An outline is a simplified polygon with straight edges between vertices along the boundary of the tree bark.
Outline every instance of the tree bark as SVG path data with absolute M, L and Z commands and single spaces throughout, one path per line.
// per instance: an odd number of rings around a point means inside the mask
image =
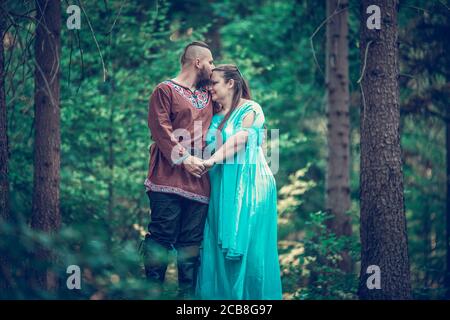
M 59 208 L 60 160 L 60 59 L 61 4 L 59 0 L 36 0 L 37 21 L 35 45 L 35 131 L 34 154 L 34 183 L 32 213 L 31 225 L 33 229 L 46 232 L 50 234 L 54 232 L 59 228 L 61 219 Z M 33 279 L 40 288 L 51 289 L 54 285 L 49 269 L 53 260 L 51 253 L 46 249 L 39 247 L 35 252 L 35 272 Z
M 111 106 L 109 122 L 108 153 L 108 166 L 109 170 L 108 189 L 108 219 L 112 225 L 112 221 L 115 221 L 114 214 L 115 201 L 114 188 L 114 173 L 115 167 L 114 136 L 114 122 L 115 106 L 112 102 Z M 110 233 L 114 235 L 114 229 L 113 231 L 110 224 Z M 109 245 L 113 244 L 110 238 L 108 242 Z
M 363 74 L 362 85 L 362 98 L 360 126 L 361 136 L 361 167 L 360 180 L 361 212 L 360 216 L 361 226 L 361 268 L 359 290 L 358 294 L 361 299 L 411 299 L 410 273 L 403 189 L 403 178 L 399 123 L 400 118 L 398 78 L 399 74 L 397 17 L 398 1 L 386 0 L 362 0 L 360 9 L 361 19 L 360 39 L 361 70 Z M 377 5 L 381 10 L 381 29 L 368 29 L 366 23 L 368 16 L 366 10 L 369 5 Z M 367 268 L 372 265 L 380 267 L 381 277 L 381 289 L 369 289 L 367 285 L 368 278 L 373 273 L 367 273 Z
M 425 199 L 424 207 L 422 216 L 423 250 L 423 264 L 424 274 L 423 285 L 428 288 L 429 286 L 428 281 L 429 283 L 429 263 L 428 263 L 432 246 L 431 245 L 431 236 L 430 238 L 431 232 L 432 222 L 430 212 L 429 202 L 428 199 Z
M 350 97 L 349 93 L 348 54 L 348 9 L 348 0 L 327 0 L 327 17 L 332 17 L 327 21 L 326 54 L 326 77 L 327 99 L 327 112 L 328 128 L 327 132 L 328 150 L 326 185 L 326 208 L 333 216 L 327 226 L 338 236 L 351 236 L 351 220 L 347 213 L 350 208 L 349 163 L 350 148 L 349 143 L 350 128 L 349 111 L 349 105 Z M 344 251 L 340 267 L 344 272 L 352 272 L 352 263 L 348 251 Z
M 8 171 L 8 146 L 7 123 L 6 96 L 5 93 L 5 72 L 4 49 L 3 40 L 6 29 L 6 14 L 3 10 L 0 13 L 0 224 L 10 221 L 9 210 L 9 194 Z M 8 291 L 10 287 L 7 279 L 10 279 L 10 268 L 8 265 L 8 255 L 3 252 L 0 256 L 0 292 L 4 293 Z
M 446 251 L 446 274 L 445 278 L 446 294 L 446 299 L 450 299 L 450 121 L 447 120 L 446 122 L 446 231 L 445 235 Z
M 6 98 L 5 91 L 5 68 L 3 39 L 6 29 L 6 14 L 3 10 L 0 14 L 0 221 L 3 219 L 8 220 L 9 214 L 9 206 L 8 195 L 9 191 L 8 184 L 8 146 L 7 123 Z

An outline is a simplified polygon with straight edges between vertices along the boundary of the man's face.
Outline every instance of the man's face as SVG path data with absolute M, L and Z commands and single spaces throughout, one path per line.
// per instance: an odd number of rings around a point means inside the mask
M 199 68 L 197 78 L 198 76 L 198 81 L 196 82 L 208 82 L 212 74 L 212 70 L 214 67 L 213 59 L 212 55 L 210 51 L 206 49 L 203 55 L 199 59 Z

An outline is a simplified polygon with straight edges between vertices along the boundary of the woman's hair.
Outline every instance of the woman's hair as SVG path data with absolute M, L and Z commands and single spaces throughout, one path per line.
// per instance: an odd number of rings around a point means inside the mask
M 237 66 L 229 64 L 225 64 L 223 65 L 219 65 L 211 71 L 218 71 L 222 72 L 225 83 L 231 80 L 234 80 L 234 89 L 231 108 L 225 116 L 221 122 L 218 128 L 219 132 L 222 129 L 225 123 L 229 118 L 232 113 L 236 108 L 241 98 L 247 99 L 251 99 L 251 95 L 249 86 L 246 80 L 244 79 Z

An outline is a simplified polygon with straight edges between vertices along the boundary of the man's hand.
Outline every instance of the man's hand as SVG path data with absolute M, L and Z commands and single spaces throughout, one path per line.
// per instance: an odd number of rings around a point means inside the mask
M 199 179 L 203 173 L 205 169 L 205 167 L 203 163 L 203 160 L 194 156 L 190 156 L 184 160 L 183 163 L 184 168 L 191 174 Z

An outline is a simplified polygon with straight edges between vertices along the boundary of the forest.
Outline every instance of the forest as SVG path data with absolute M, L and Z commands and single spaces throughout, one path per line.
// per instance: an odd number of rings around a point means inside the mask
M 144 185 L 149 163 L 150 134 L 147 122 L 149 97 L 157 84 L 178 75 L 182 50 L 190 41 L 206 41 L 212 50 L 215 64 L 235 63 L 249 83 L 253 97 L 265 112 L 267 130 L 278 130 L 278 138 L 267 137 L 267 143 L 279 146 L 279 166 L 275 176 L 278 194 L 278 247 L 284 300 L 450 300 L 450 16 L 450 0 L 324 0 L 252 0 L 242 1 L 220 0 L 111 0 L 95 1 L 70 0 L 0 1 L 0 204 L 0 299 L 74 299 L 78 300 L 149 299 L 139 246 L 146 233 L 150 208 Z M 175 255 L 173 251 L 165 285 L 165 299 L 174 299 L 177 286 Z

